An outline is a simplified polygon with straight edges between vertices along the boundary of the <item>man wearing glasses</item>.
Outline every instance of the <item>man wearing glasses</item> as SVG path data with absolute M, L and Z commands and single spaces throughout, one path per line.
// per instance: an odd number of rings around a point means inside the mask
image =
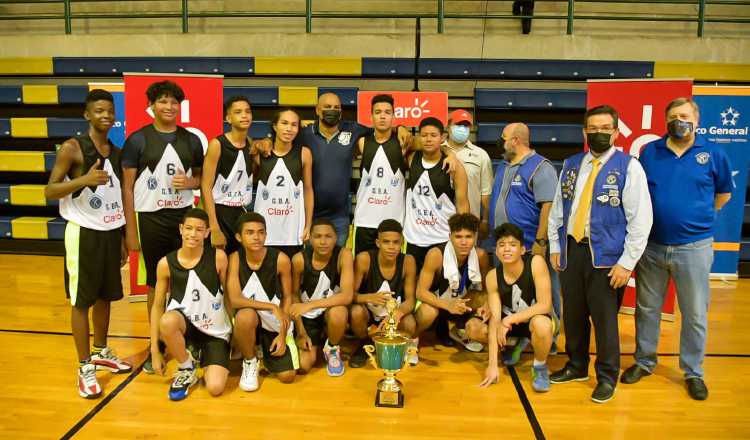
M 613 397 L 619 373 L 620 361 L 619 333 L 617 315 L 630 274 L 645 250 L 652 222 L 652 207 L 645 174 L 639 162 L 613 146 L 618 136 L 618 113 L 611 107 L 605 105 L 589 109 L 584 116 L 584 130 L 588 151 L 577 154 L 565 160 L 551 210 L 548 227 L 551 264 L 559 272 L 563 293 L 563 316 L 566 338 L 566 349 L 569 359 L 564 368 L 552 374 L 550 380 L 555 384 L 588 380 L 589 348 L 591 328 L 590 319 L 595 329 L 597 359 L 595 363 L 597 385 L 590 398 L 597 403 L 604 403 Z

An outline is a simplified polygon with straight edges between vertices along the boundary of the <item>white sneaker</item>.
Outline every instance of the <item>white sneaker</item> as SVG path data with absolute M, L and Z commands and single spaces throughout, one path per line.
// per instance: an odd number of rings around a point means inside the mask
M 250 360 L 244 359 L 242 373 L 239 384 L 239 387 L 246 392 L 251 392 L 257 390 L 259 386 L 258 381 L 258 373 L 259 361 L 256 357 Z
M 104 347 L 99 354 L 91 354 L 91 363 L 95 365 L 97 370 L 106 370 L 115 373 L 127 373 L 132 370 L 132 366 L 118 358 L 115 354 L 109 347 Z
M 410 340 L 408 344 L 407 349 L 411 349 L 412 347 L 415 349 L 413 353 L 407 353 L 407 362 L 412 366 L 416 366 L 419 361 L 418 350 L 419 338 L 415 338 Z
M 94 399 L 102 395 L 102 390 L 96 378 L 96 366 L 90 362 L 78 368 L 78 391 L 80 396 L 87 399 Z
M 469 339 L 466 335 L 465 329 L 460 329 L 455 326 L 450 329 L 449 334 L 451 338 L 465 347 L 468 351 L 475 352 L 481 352 L 484 348 L 483 344 L 473 340 Z

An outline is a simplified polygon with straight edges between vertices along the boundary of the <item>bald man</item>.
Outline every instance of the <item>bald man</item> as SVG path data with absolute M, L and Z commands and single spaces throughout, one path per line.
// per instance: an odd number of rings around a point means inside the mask
M 353 155 L 359 138 L 373 132 L 372 128 L 365 127 L 354 121 L 342 121 L 342 104 L 340 99 L 335 93 L 324 93 L 319 96 L 316 108 L 317 119 L 314 124 L 304 127 L 294 141 L 310 148 L 313 156 L 313 185 L 315 192 L 313 219 L 326 218 L 334 224 L 337 232 L 337 245 L 343 247 L 348 240 L 351 204 L 350 193 Z M 410 135 L 406 129 L 400 128 L 398 132 L 399 139 Z
M 557 186 L 557 173 L 550 161 L 537 153 L 530 147 L 530 131 L 525 123 L 511 123 L 506 126 L 501 134 L 504 147 L 503 160 L 497 168 L 490 201 L 490 225 L 493 229 L 507 222 L 517 225 L 523 231 L 525 251 L 544 257 L 549 265 L 548 252 L 547 227 L 549 213 Z M 555 272 L 550 269 L 552 280 L 553 311 L 559 316 L 560 298 L 559 278 Z

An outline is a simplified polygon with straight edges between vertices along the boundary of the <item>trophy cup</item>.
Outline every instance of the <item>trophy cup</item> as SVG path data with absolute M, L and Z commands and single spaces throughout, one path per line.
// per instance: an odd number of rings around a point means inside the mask
M 385 306 L 388 314 L 385 332 L 381 331 L 373 337 L 374 345 L 368 345 L 364 347 L 374 367 L 384 370 L 385 378 L 378 381 L 375 405 L 381 407 L 403 407 L 404 397 L 402 391 L 402 383 L 395 378 L 396 374 L 406 366 L 406 356 L 417 351 L 413 348 L 407 350 L 409 339 L 397 331 L 394 316 L 397 306 L 396 299 L 390 299 Z

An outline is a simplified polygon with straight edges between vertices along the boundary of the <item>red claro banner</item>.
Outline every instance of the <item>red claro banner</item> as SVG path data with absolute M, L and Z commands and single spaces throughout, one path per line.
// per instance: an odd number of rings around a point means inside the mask
M 421 120 L 427 117 L 434 117 L 446 124 L 448 117 L 448 92 L 415 92 L 393 91 L 359 91 L 358 98 L 357 120 L 361 124 L 370 127 L 372 126 L 371 113 L 371 102 L 373 97 L 380 94 L 387 94 L 394 97 L 394 126 L 401 125 L 411 127 L 417 127 Z
M 210 139 L 223 133 L 223 75 L 160 74 L 126 73 L 123 75 L 125 87 L 125 98 L 126 136 L 153 122 L 153 115 L 149 107 L 146 90 L 154 82 L 169 80 L 178 84 L 185 93 L 185 98 L 181 103 L 178 118 L 178 124 L 199 137 L 205 154 Z M 147 289 L 145 282 L 145 269 L 137 252 L 131 252 L 129 261 L 131 300 L 144 300 Z
M 587 86 L 587 108 L 606 104 L 615 108 L 619 115 L 619 127 L 620 135 L 615 143 L 617 148 L 636 157 L 646 144 L 662 137 L 666 132 L 665 108 L 669 102 L 678 97 L 692 97 L 692 80 L 684 79 L 674 80 L 589 80 Z M 621 311 L 625 313 L 633 313 L 636 305 L 635 286 L 635 278 L 633 274 L 626 289 Z M 674 320 L 675 290 L 674 282 L 670 280 L 662 312 L 662 319 Z

